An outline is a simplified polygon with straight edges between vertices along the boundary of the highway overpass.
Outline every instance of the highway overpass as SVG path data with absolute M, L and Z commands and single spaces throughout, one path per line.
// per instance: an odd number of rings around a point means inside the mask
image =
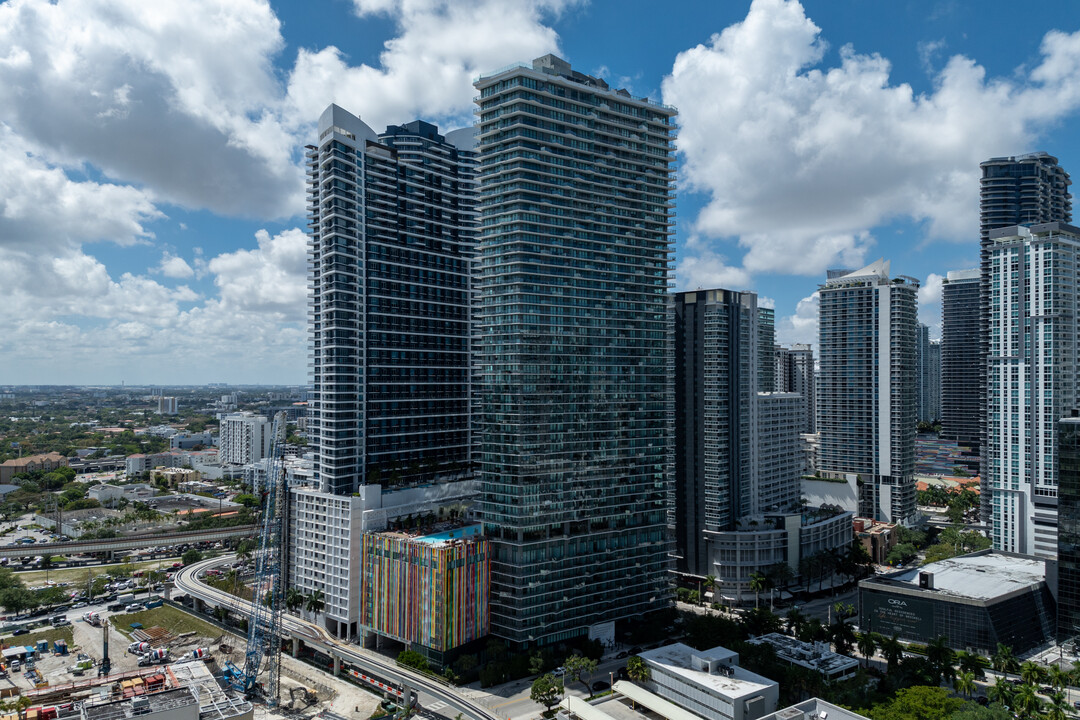
M 46 543 L 26 543 L 0 547 L 0 557 L 14 558 L 53 555 L 67 555 L 117 551 L 202 542 L 215 542 L 244 537 L 252 537 L 259 531 L 256 525 L 246 525 L 220 529 L 170 532 L 166 533 L 133 535 L 117 538 Z
M 450 717 L 458 713 L 472 720 L 501 720 L 495 713 L 460 692 L 454 687 L 398 665 L 394 661 L 353 644 L 333 637 L 323 627 L 286 613 L 282 621 L 284 639 L 292 641 L 294 656 L 301 642 L 333 659 L 335 674 L 340 674 L 344 663 L 363 673 L 369 673 L 395 686 L 420 690 L 422 694 L 449 705 L 438 713 Z M 189 565 L 176 574 L 173 580 L 176 592 L 187 594 L 213 607 L 224 607 L 243 617 L 251 617 L 251 603 L 204 584 L 197 578 L 200 572 L 211 567 L 231 562 L 234 556 L 228 555 Z

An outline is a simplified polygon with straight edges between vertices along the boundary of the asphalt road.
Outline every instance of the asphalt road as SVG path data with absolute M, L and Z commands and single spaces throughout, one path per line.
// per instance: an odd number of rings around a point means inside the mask
M 286 612 L 282 621 L 283 630 L 291 637 L 301 637 L 305 643 L 322 651 L 342 658 L 343 663 L 397 685 L 406 684 L 417 691 L 422 714 L 432 717 L 453 718 L 459 713 L 473 720 L 505 720 L 506 714 L 493 712 L 485 706 L 454 687 L 445 685 L 402 667 L 382 656 L 345 641 L 333 637 L 320 626 Z M 246 601 L 203 584 L 197 577 L 199 572 L 215 565 L 231 562 L 234 556 L 226 555 L 184 567 L 174 578 L 176 589 L 211 604 L 227 607 L 239 613 L 250 615 L 250 602 Z

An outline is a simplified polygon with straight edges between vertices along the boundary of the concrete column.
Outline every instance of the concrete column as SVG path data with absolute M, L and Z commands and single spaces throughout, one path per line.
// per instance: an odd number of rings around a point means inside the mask
M 291 653 L 294 658 L 298 657 L 300 643 L 298 638 L 294 637 L 292 640 L 292 651 Z
M 341 658 L 335 654 L 333 657 L 333 673 L 335 677 L 340 676 L 341 672 Z

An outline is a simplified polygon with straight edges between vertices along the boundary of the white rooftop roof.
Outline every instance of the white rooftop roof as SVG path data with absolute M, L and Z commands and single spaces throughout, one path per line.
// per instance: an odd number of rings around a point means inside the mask
M 1046 580 L 1045 561 L 1039 558 L 1018 556 L 992 552 L 950 558 L 887 576 L 886 580 L 910 585 L 918 589 L 920 573 L 926 572 L 933 573 L 933 591 L 942 594 L 981 600 L 988 600 L 1027 588 Z
M 687 682 L 710 688 L 731 699 L 738 699 L 755 695 L 778 683 L 733 664 L 731 659 L 737 659 L 737 653 L 720 646 L 708 650 L 698 651 L 682 643 L 676 643 L 640 653 L 640 657 L 649 664 L 657 666 L 669 673 L 678 676 Z M 714 659 L 726 664 L 733 665 L 733 675 L 711 674 L 702 670 L 693 669 L 691 656 Z
M 858 667 L 859 662 L 854 658 L 831 651 L 827 643 L 819 644 L 801 641 L 795 638 L 778 633 L 770 633 L 748 640 L 753 644 L 768 644 L 774 648 L 779 658 L 816 670 L 830 676 L 851 671 Z
M 644 706 L 667 720 L 702 720 L 696 715 L 686 710 L 666 699 L 628 681 L 618 680 L 613 687 L 614 691 Z M 581 716 L 586 720 L 594 719 Z

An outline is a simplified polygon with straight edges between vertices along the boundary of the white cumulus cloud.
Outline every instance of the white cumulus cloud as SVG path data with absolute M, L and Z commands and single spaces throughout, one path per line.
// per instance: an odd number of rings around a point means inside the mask
M 745 252 L 743 263 L 746 271 L 817 275 L 830 266 L 860 264 L 873 240 L 873 228 L 902 217 L 921 223 L 928 239 L 971 242 L 977 228 L 978 164 L 987 157 L 1030 150 L 1043 129 L 1076 112 L 1080 104 L 1080 33 L 1049 32 L 1042 41 L 1040 62 L 1008 77 L 990 77 L 974 60 L 955 54 L 934 75 L 934 91 L 917 95 L 909 85 L 892 81 L 888 59 L 849 45 L 840 48 L 838 65 L 824 66 L 827 38 L 795 0 L 754 0 L 745 19 L 714 35 L 709 42 L 680 53 L 663 85 L 663 100 L 680 108 L 679 148 L 683 158 L 684 187 L 705 193 L 709 200 L 696 220 L 695 232 L 716 242 L 733 239 Z
M 191 266 L 181 257 L 166 252 L 163 256 L 162 261 L 155 271 L 167 277 L 180 279 L 193 277 L 195 273 Z
M 775 330 L 778 344 L 789 346 L 796 343 L 808 344 L 817 346 L 818 342 L 819 318 L 819 293 L 815 292 L 811 295 L 806 297 L 799 301 L 794 314 L 778 318 L 775 323 Z
M 446 120 L 457 126 L 471 122 L 474 77 L 512 63 L 559 51 L 557 33 L 544 22 L 573 3 L 568 0 L 356 0 L 355 7 L 360 16 L 378 14 L 392 18 L 398 24 L 398 34 L 385 43 L 378 67 L 366 65 L 350 66 L 344 54 L 336 47 L 300 51 L 288 83 L 289 105 L 297 120 L 316 118 L 330 101 L 360 115 L 375 131 L 420 117 L 429 120 Z

